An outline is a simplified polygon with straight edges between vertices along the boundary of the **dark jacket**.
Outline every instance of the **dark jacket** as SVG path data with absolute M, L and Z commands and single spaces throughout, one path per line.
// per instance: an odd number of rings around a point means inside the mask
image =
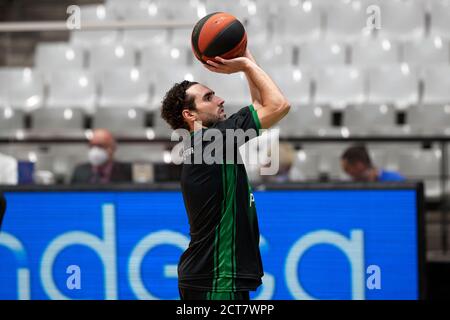
M 0 193 L 0 229 L 1 231 L 1 227 L 4 214 L 6 210 L 6 200 L 1 192 Z
M 110 178 L 110 183 L 128 183 L 132 182 L 132 173 L 131 164 L 129 163 L 114 162 L 113 165 Z M 74 171 L 71 180 L 71 184 L 91 184 L 93 176 L 92 167 L 90 163 L 86 163 L 77 166 Z

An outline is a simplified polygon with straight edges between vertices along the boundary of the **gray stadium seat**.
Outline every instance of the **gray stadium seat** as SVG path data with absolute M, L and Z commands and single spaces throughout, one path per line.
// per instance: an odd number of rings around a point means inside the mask
M 16 108 L 28 110 L 33 110 L 42 106 L 44 95 L 44 84 L 42 74 L 38 71 L 27 68 L 4 68 L 0 70 L 0 86 L 5 90 L 3 94 L 5 99 L 4 106 L 9 106 Z
M 337 42 L 327 41 L 322 40 L 320 41 L 316 41 L 304 43 L 299 47 L 299 64 L 302 65 L 321 66 L 326 65 L 344 65 L 346 61 L 345 45 Z
M 187 22 L 191 22 L 194 24 L 203 17 L 207 14 L 205 6 L 203 1 L 195 0 L 188 0 L 190 1 L 182 0 L 173 0 L 169 1 L 163 0 L 156 0 L 156 2 L 168 12 L 170 18 L 176 20 L 181 20 Z
M 329 105 L 336 108 L 342 108 L 351 104 L 359 104 L 364 102 L 365 98 L 365 91 L 363 75 L 359 69 L 351 67 L 341 66 L 343 67 L 332 67 L 319 70 L 315 80 L 316 86 L 315 103 L 321 105 Z
M 429 37 L 416 41 L 406 42 L 403 49 L 404 53 L 404 62 L 413 65 L 421 66 L 434 65 L 442 65 L 449 64 L 449 45 L 448 40 L 443 39 L 438 36 L 433 37 Z
M 400 66 L 388 66 L 370 69 L 367 74 L 369 82 L 368 102 L 372 104 L 392 104 L 401 109 L 417 103 L 418 101 L 418 79 L 415 70 L 404 64 Z
M 422 101 L 425 104 L 443 104 L 450 103 L 450 66 L 446 65 L 442 65 L 440 66 L 429 66 L 425 68 L 423 76 L 424 90 Z
M 91 70 L 100 69 L 108 69 L 124 67 L 135 67 L 135 52 L 133 47 L 129 45 L 115 44 L 110 45 L 104 45 L 92 46 L 89 50 L 89 66 Z
M 399 50 L 398 45 L 396 42 L 385 39 L 371 39 L 366 38 L 353 44 L 352 51 L 352 64 L 361 67 L 370 67 L 395 64 L 399 62 Z
M 263 67 L 263 68 L 278 67 L 292 66 L 294 62 L 294 46 L 290 44 L 273 43 L 268 48 L 267 44 L 251 45 L 250 43 L 249 48 L 257 63 Z
M 436 105 L 431 105 L 417 106 L 410 109 L 407 116 L 408 120 L 408 123 L 411 127 L 412 132 L 422 135 L 437 135 L 450 134 L 450 105 L 443 105 L 440 104 Z
M 332 144 L 334 143 L 322 143 L 316 144 L 310 143 L 306 144 L 306 142 L 303 146 L 305 151 L 314 152 L 319 155 L 319 172 L 321 175 L 325 175 L 331 180 L 344 180 L 348 179 L 347 175 L 342 171 L 340 158 L 342 153 L 349 145 L 345 143 Z
M 125 5 L 129 2 L 120 0 L 114 2 L 121 2 L 120 6 L 124 6 L 126 8 L 119 9 L 120 15 L 124 19 L 136 21 L 150 22 L 154 23 L 167 21 L 170 18 L 166 8 L 154 1 L 145 0 L 135 1 L 138 3 Z M 142 46 L 151 45 L 149 44 L 158 45 L 167 42 L 168 38 L 168 29 L 158 28 L 153 29 L 129 30 L 124 30 L 123 37 L 124 42 L 137 47 Z
M 410 150 L 400 154 L 399 165 L 400 172 L 408 178 L 416 180 L 423 180 L 425 183 L 426 196 L 430 198 L 435 198 L 440 196 L 441 190 L 439 180 L 441 153 L 438 149 L 419 150 Z
M 15 110 L 11 108 L 0 108 L 0 135 L 5 136 L 9 136 L 14 134 L 18 130 L 23 129 L 24 123 L 24 113 L 20 110 Z
M 270 23 L 273 30 L 273 37 L 275 41 L 294 42 L 317 40 L 322 33 L 321 24 L 321 14 L 319 8 L 314 3 L 309 1 L 302 4 L 298 1 L 297 2 L 289 1 L 284 1 L 282 2 L 272 2 L 274 7 L 273 16 Z
M 188 47 L 185 46 L 155 45 L 143 47 L 140 52 L 141 60 L 141 67 L 146 69 L 159 71 L 163 71 L 168 68 L 171 68 L 179 66 L 187 66 L 187 54 Z
M 85 47 L 89 47 L 96 44 L 110 44 L 116 42 L 118 38 L 118 32 L 114 30 L 88 31 L 83 31 L 83 24 L 98 23 L 117 20 L 117 18 L 112 10 L 109 9 L 103 5 L 83 5 L 85 6 L 80 6 L 81 10 L 81 30 L 73 30 L 71 33 L 71 43 Z
M 364 135 L 368 135 L 372 134 L 381 135 L 386 134 L 386 129 L 395 127 L 395 112 L 393 108 L 387 105 L 364 105 L 351 106 L 346 109 L 344 115 L 344 125 L 349 129 L 351 134 Z
M 96 84 L 95 79 L 92 73 L 88 71 L 80 69 L 69 69 L 67 70 L 60 70 L 49 73 L 48 94 L 46 106 L 52 108 L 71 108 L 73 107 L 85 109 L 87 112 L 91 112 L 95 108 L 97 96 L 96 91 Z
M 138 108 L 99 108 L 96 112 L 93 117 L 93 128 L 105 128 L 109 130 L 114 134 L 119 134 L 132 135 L 135 133 L 139 134 L 143 134 L 145 130 L 145 110 Z
M 289 101 L 292 105 L 304 105 L 310 103 L 311 99 L 311 74 L 306 70 L 297 68 L 289 67 L 273 67 L 269 68 L 264 69 L 272 78 L 278 86 L 283 93 L 288 97 Z
M 382 26 L 379 31 L 381 35 L 392 39 L 405 40 L 421 38 L 425 32 L 425 1 L 407 0 L 383 0 L 381 3 L 381 22 Z
M 294 163 L 293 163 L 289 173 L 289 177 L 290 181 L 311 181 L 318 180 L 319 176 L 319 156 L 316 152 L 312 151 L 304 150 L 300 150 L 296 152 Z
M 447 0 L 434 0 L 429 2 L 431 7 L 430 10 L 431 21 L 430 22 L 430 34 L 440 36 L 446 39 L 450 39 L 450 2 Z
M 207 80 L 206 82 L 211 89 L 215 91 L 216 94 L 225 100 L 225 108 L 230 107 L 234 107 L 238 109 L 251 104 L 251 97 L 246 78 L 243 73 L 239 73 L 227 75 L 225 74 L 219 74 L 210 72 L 206 74 L 207 76 Z
M 63 42 L 59 43 L 47 43 L 43 42 L 38 44 L 36 48 L 35 55 L 34 63 L 36 68 L 40 69 L 51 70 L 55 69 L 68 68 L 84 68 L 84 53 L 81 47 L 71 45 Z
M 328 2 L 326 6 L 323 1 L 323 8 L 325 12 L 326 20 L 326 38 L 344 41 L 354 41 L 369 33 L 365 31 L 367 17 L 366 12 L 366 8 L 361 1 L 351 1 L 337 0 Z
M 43 133 L 67 135 L 75 133 L 82 134 L 84 119 L 84 115 L 81 109 L 60 108 L 56 109 L 41 108 L 32 113 L 32 129 L 34 133 Z
M 149 107 L 150 103 L 151 82 L 147 73 L 135 68 L 116 68 L 118 69 L 106 70 L 99 75 L 100 79 L 100 89 L 101 93 L 99 101 L 99 107 L 125 107 L 129 108 L 140 107 Z
M 154 114 L 153 129 L 157 138 L 170 138 L 173 131 L 170 127 L 165 121 L 165 120 L 161 118 L 160 113 L 160 109 L 156 110 L 155 110 Z
M 195 68 L 192 68 L 170 65 L 169 64 L 164 72 L 158 72 L 153 75 L 154 79 L 152 87 L 152 100 L 151 105 L 152 109 L 156 109 L 160 108 L 163 99 L 167 91 L 176 83 L 178 83 L 184 80 L 194 81 L 198 80 L 197 74 Z M 208 73 L 204 73 L 204 75 L 208 75 Z M 213 87 L 210 88 L 214 89 Z M 209 84 L 205 83 L 207 85 Z
M 288 115 L 279 122 L 276 127 L 280 128 L 280 137 L 293 137 L 312 136 L 316 136 L 330 128 L 330 112 L 329 108 L 314 106 L 308 104 L 292 105 Z

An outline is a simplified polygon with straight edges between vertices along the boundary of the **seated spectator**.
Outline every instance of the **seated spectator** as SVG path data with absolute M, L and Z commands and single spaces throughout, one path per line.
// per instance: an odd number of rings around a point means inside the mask
M 18 161 L 14 158 L 10 156 L 6 155 L 0 153 L 0 185 L 14 185 L 18 184 Z
M 344 171 L 355 181 L 364 182 L 387 181 L 405 181 L 404 177 L 398 173 L 377 168 L 373 165 L 367 149 L 363 146 L 356 145 L 349 148 L 341 155 L 341 164 Z
M 89 163 L 78 165 L 75 169 L 71 181 L 72 184 L 98 184 L 121 183 L 128 183 L 132 181 L 132 172 L 131 165 L 114 161 L 114 156 L 116 149 L 116 141 L 110 132 L 105 129 L 95 129 L 92 138 L 89 143 L 90 147 L 89 153 L 88 155 Z

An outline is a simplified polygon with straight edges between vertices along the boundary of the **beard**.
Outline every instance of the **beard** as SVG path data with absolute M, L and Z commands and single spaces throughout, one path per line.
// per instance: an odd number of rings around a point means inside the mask
M 203 116 L 201 120 L 202 120 L 202 125 L 206 127 L 210 127 L 217 123 L 226 119 L 226 114 L 224 113 L 218 114 L 214 114 L 202 112 Z

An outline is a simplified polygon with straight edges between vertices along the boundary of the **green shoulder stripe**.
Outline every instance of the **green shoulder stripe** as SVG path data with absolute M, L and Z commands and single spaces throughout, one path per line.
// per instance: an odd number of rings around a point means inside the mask
M 254 121 L 259 135 L 259 130 L 263 129 L 262 128 L 257 112 L 254 107 L 252 103 L 249 107 Z

